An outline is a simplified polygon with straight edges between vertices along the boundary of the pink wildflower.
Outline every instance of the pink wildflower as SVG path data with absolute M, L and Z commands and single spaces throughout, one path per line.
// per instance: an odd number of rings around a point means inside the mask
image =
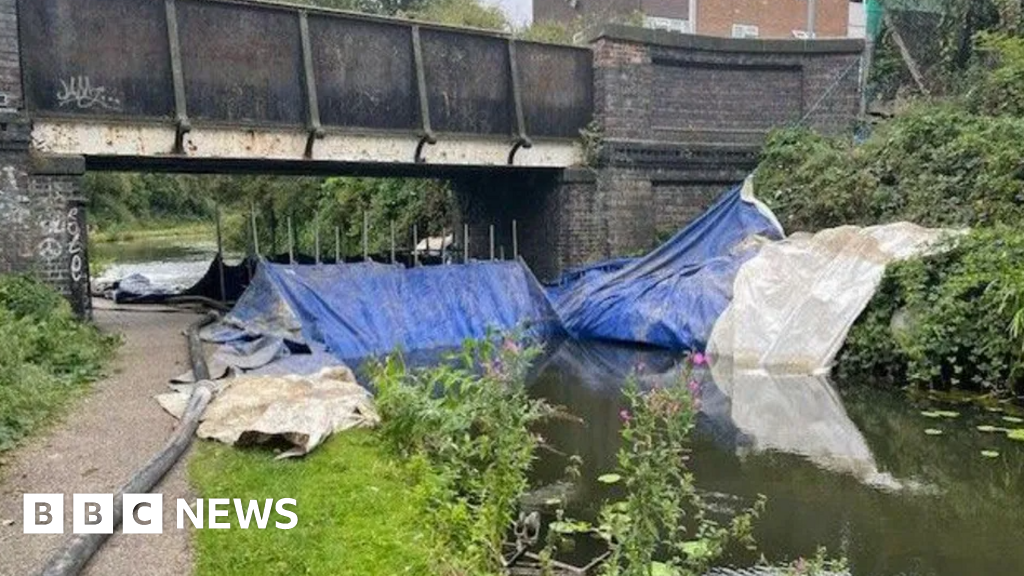
M 706 364 L 707 360 L 706 356 L 702 352 L 697 352 L 692 355 L 691 359 L 694 366 L 701 366 Z
M 631 416 L 628 410 L 624 409 L 622 409 L 619 413 L 619 415 L 623 422 L 628 423 L 631 421 Z
M 700 384 L 695 380 L 691 380 L 688 385 L 688 388 L 692 396 L 696 396 L 700 390 Z

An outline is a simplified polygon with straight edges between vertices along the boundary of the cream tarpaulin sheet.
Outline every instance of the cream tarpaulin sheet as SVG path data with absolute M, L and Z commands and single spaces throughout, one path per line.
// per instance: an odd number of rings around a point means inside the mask
M 279 458 L 304 455 L 324 441 L 330 434 L 351 428 L 375 426 L 379 421 L 371 394 L 358 384 L 351 370 L 344 366 L 332 366 L 312 375 L 258 376 L 242 376 L 216 382 L 219 391 L 202 416 L 197 435 L 202 438 L 213 439 L 232 445 L 253 445 L 280 437 L 294 447 L 280 454 Z M 191 385 L 176 387 L 176 392 L 156 396 L 164 410 L 180 418 L 191 392 Z
M 778 242 L 765 244 L 758 254 L 744 264 L 735 278 L 733 299 L 715 323 L 707 348 L 712 360 L 730 357 L 736 370 L 765 369 L 774 373 L 813 374 L 826 372 L 842 345 L 850 328 L 875 293 L 888 263 L 924 253 L 949 231 L 925 228 L 909 223 L 903 222 L 866 228 L 846 226 L 825 230 L 813 235 L 798 233 Z

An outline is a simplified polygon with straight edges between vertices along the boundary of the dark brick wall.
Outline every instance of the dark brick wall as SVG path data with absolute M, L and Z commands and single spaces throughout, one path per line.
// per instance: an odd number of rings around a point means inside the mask
M 0 0 L 0 109 L 6 108 L 17 109 L 22 107 L 23 98 L 18 38 L 17 0 Z
M 620 26 L 609 26 L 593 40 L 595 75 L 595 111 L 607 139 L 662 141 L 683 144 L 721 144 L 757 146 L 769 129 L 802 121 L 809 127 L 833 133 L 849 128 L 855 120 L 859 109 L 858 76 L 862 45 L 859 41 L 839 40 L 814 42 L 745 40 L 706 38 Z

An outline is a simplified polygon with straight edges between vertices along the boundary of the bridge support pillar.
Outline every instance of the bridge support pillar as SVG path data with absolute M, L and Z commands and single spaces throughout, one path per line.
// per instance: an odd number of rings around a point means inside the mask
M 30 124 L 25 116 L 15 113 L 0 114 L 0 273 L 22 273 L 34 275 L 67 296 L 77 314 L 87 318 L 91 313 L 84 199 L 81 195 L 81 179 L 85 167 L 83 158 L 50 156 L 30 152 Z

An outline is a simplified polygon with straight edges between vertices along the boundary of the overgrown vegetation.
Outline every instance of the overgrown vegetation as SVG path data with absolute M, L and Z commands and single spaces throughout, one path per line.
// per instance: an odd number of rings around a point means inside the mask
M 78 394 L 86 384 L 99 377 L 117 342 L 115 338 L 102 335 L 92 326 L 78 321 L 64 298 L 35 280 L 20 276 L 0 276 L 0 368 L 0 452 L 9 449 L 21 439 L 54 418 L 61 407 Z
M 529 470 L 539 441 L 530 426 L 553 411 L 544 401 L 529 399 L 524 390 L 525 373 L 540 350 L 507 340 L 499 345 L 490 339 L 467 344 L 462 354 L 450 363 L 427 369 L 409 370 L 398 356 L 392 356 L 373 370 L 373 381 L 377 389 L 377 402 L 382 421 L 380 435 L 392 453 L 423 472 L 427 506 L 435 547 L 435 574 L 496 574 L 502 569 L 502 545 L 512 524 L 520 496 L 527 490 Z
M 918 102 L 878 128 L 860 145 L 795 129 L 780 130 L 770 137 L 757 173 L 758 194 L 774 209 L 788 231 L 813 231 L 846 224 L 869 225 L 905 220 L 931 227 L 973 229 L 969 234 L 950 240 L 946 252 L 890 266 L 879 292 L 851 332 L 838 361 L 838 374 L 846 378 L 883 378 L 894 383 L 1006 393 L 1021 392 L 1023 363 L 1021 337 L 1024 332 L 1024 297 L 1020 296 L 1024 269 L 1024 164 L 1019 153 L 1024 131 L 1021 103 L 1024 99 L 1024 38 L 984 33 L 977 42 L 988 57 L 977 73 L 978 85 L 965 94 L 940 102 Z
M 629 378 L 624 390 L 628 406 L 620 412 L 622 445 L 618 453 L 616 470 L 598 478 L 602 482 L 622 485 L 623 496 L 602 506 L 598 524 L 593 526 L 586 522 L 561 520 L 553 525 L 553 531 L 565 533 L 591 533 L 605 541 L 611 553 L 600 569 L 605 576 L 689 576 L 703 574 L 725 554 L 728 545 L 733 542 L 753 548 L 753 523 L 764 509 L 765 500 L 763 496 L 750 508 L 727 519 L 724 524 L 718 520 L 696 490 L 694 478 L 688 467 L 690 436 L 696 424 L 698 383 L 690 379 L 693 363 L 704 363 L 703 355 L 697 354 L 680 367 L 680 375 L 666 385 L 641 392 L 635 375 Z

